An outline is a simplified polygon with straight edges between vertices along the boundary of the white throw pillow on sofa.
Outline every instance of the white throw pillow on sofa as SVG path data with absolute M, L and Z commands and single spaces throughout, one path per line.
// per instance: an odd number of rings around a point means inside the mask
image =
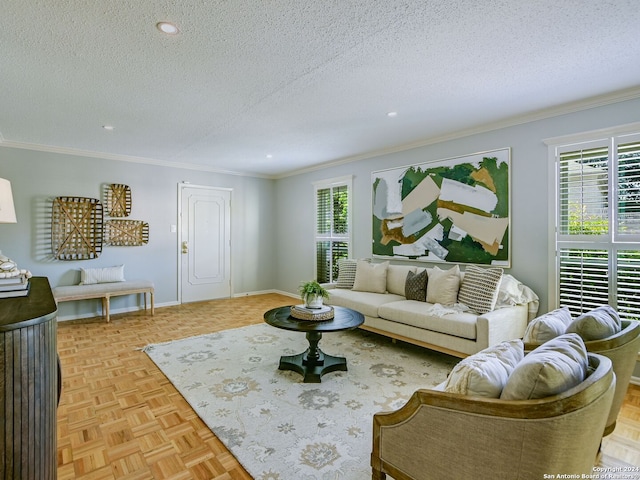
M 565 333 L 572 320 L 571 313 L 568 307 L 562 307 L 533 319 L 527 326 L 523 338 L 525 343 L 541 344 Z
M 387 280 L 386 291 L 390 293 L 405 296 L 405 286 L 407 277 L 409 272 L 416 273 L 416 267 L 405 265 L 393 265 L 389 264 L 387 271 Z
M 464 359 L 454 367 L 444 385 L 444 391 L 472 396 L 479 396 L 493 398 L 499 398 L 504 387 L 508 380 L 509 376 L 524 357 L 524 346 L 522 340 L 505 341 L 481 351 Z
M 386 293 L 387 272 L 389 261 L 373 264 L 363 260 L 358 260 L 357 264 L 355 280 L 352 290 L 377 293 Z
M 568 333 L 555 338 L 541 345 L 528 354 L 516 367 L 510 376 L 499 398 L 507 400 L 524 400 L 541 398 L 556 395 L 576 386 L 585 380 L 588 369 L 588 360 L 586 348 L 584 342 L 580 336 L 574 333 Z
M 444 305 L 454 305 L 457 301 L 458 293 L 460 285 L 460 270 L 458 265 L 446 270 L 442 270 L 436 267 L 428 271 L 427 295 L 426 302 L 434 304 L 438 303 Z

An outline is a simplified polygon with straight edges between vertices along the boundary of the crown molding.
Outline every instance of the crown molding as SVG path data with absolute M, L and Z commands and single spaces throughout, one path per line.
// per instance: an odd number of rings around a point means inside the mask
M 497 121 L 441 135 L 431 137 L 409 144 L 400 145 L 324 163 L 311 167 L 289 172 L 276 176 L 276 178 L 284 178 L 344 164 L 410 150 L 457 139 L 541 120 L 578 112 L 590 109 L 640 98 L 640 87 L 635 87 L 611 93 L 543 109 Z
M 0 146 L 68 155 L 135 163 L 237 176 L 243 176 L 276 180 L 381 156 L 397 153 L 470 136 L 568 114 L 630 100 L 640 98 L 640 87 L 634 87 L 623 90 L 564 104 L 540 110 L 477 126 L 427 138 L 408 144 L 404 144 L 321 163 L 313 166 L 272 175 L 248 173 L 218 169 L 204 165 L 191 163 L 174 162 L 144 157 L 140 157 L 37 144 L 9 141 L 5 140 L 0 131 Z
M 100 152 L 47 145 L 8 141 L 3 140 L 0 134 L 0 147 L 14 148 L 66 155 L 80 156 L 84 157 L 125 162 L 151 165 L 172 168 L 201 171 L 227 175 L 257 177 L 270 179 L 273 177 L 259 174 L 249 174 L 241 172 L 218 169 L 204 165 L 190 163 L 174 162 L 150 158 Z

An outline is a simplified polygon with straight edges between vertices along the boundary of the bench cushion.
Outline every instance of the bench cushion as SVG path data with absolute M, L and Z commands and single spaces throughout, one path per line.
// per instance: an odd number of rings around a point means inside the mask
M 54 297 L 58 300 L 69 298 L 97 298 L 109 294 L 134 290 L 153 289 L 153 282 L 146 280 L 139 280 L 135 281 L 130 281 L 84 285 L 58 286 L 53 289 Z

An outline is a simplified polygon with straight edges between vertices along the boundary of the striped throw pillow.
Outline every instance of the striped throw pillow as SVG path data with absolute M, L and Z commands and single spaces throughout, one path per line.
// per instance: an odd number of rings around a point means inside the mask
M 467 306 L 473 311 L 479 314 L 483 314 L 492 311 L 495 307 L 499 288 L 503 273 L 503 268 L 482 268 L 470 265 L 466 267 L 458 294 L 458 301 Z
M 355 280 L 357 260 L 353 259 L 343 259 L 338 261 L 338 277 L 337 281 L 336 288 L 348 289 L 352 288 Z

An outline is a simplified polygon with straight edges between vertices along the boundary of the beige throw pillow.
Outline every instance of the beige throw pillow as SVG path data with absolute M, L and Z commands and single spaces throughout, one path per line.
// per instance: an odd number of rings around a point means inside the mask
M 571 314 L 568 307 L 563 307 L 550 312 L 533 319 L 527 326 L 523 339 L 525 343 L 541 344 L 565 333 L 572 320 Z
M 433 304 L 438 303 L 444 305 L 454 305 L 457 301 L 458 294 L 460 283 L 460 271 L 457 264 L 453 267 L 444 271 L 436 267 L 429 271 L 427 287 L 427 302 Z
M 393 265 L 389 264 L 387 271 L 387 281 L 386 290 L 390 293 L 405 296 L 405 285 L 408 273 L 416 271 L 416 267 L 407 265 Z
M 386 293 L 387 272 L 389 261 L 373 264 L 363 260 L 358 260 L 356 270 L 355 280 L 352 290 L 377 293 Z
M 581 337 L 574 333 L 562 335 L 551 340 L 538 347 L 530 353 L 518 364 L 505 385 L 500 398 L 508 400 L 521 400 L 541 398 L 558 394 L 576 386 L 585 380 L 588 369 L 588 361 L 586 348 Z
M 456 365 L 448 377 L 444 387 L 444 391 L 472 396 L 479 396 L 493 398 L 499 398 L 509 376 L 524 357 L 524 346 L 521 340 L 503 341 L 499 344 L 481 351 L 464 359 Z

